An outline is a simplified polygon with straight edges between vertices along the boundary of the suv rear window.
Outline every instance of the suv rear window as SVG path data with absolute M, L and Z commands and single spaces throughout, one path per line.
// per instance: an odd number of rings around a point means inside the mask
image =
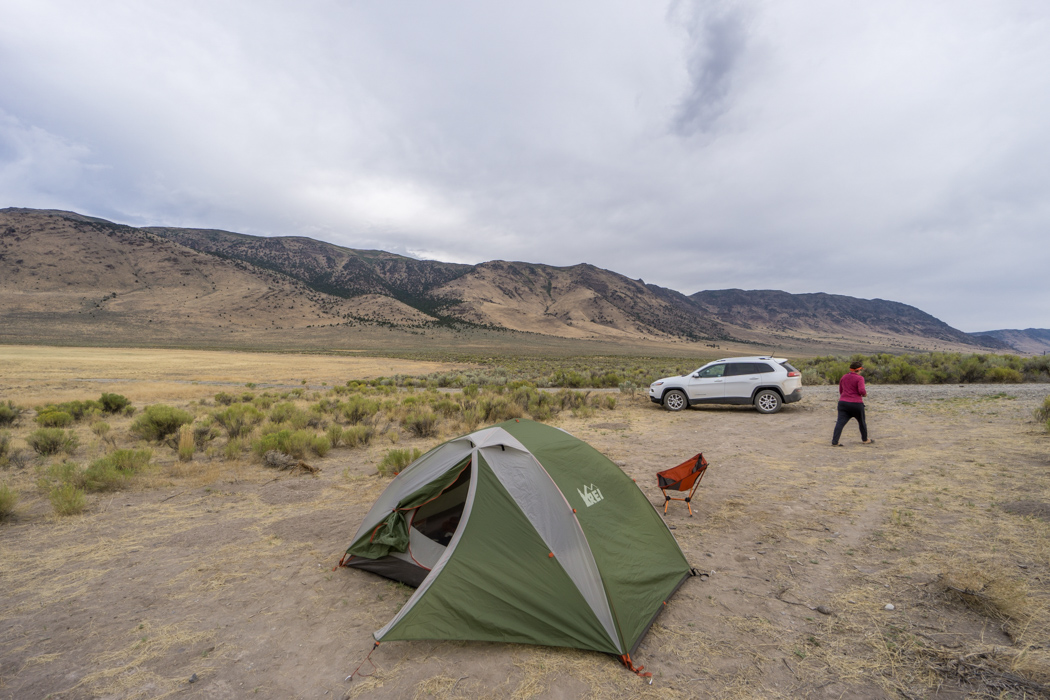
M 786 362 L 779 363 L 790 372 L 798 372 L 800 371 L 789 363 L 790 362 L 784 361 Z
M 725 376 L 737 376 L 754 374 L 769 373 L 776 371 L 766 363 L 730 363 L 726 365 Z

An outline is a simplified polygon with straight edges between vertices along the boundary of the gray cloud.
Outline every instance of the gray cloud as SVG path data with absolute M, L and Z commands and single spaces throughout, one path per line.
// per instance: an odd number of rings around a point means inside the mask
M 1028 3 L 932 2 L 850 6 L 819 0 L 798 3 L 720 2 L 535 4 L 510 8 L 483 2 L 366 4 L 317 0 L 305 3 L 99 2 L 43 1 L 6 4 L 0 30 L 0 206 L 62 207 L 133 224 L 215 227 L 264 235 L 307 235 L 338 243 L 471 263 L 501 257 L 561 265 L 589 262 L 688 293 L 709 287 L 769 288 L 887 298 L 915 305 L 964 330 L 1050 325 L 1048 266 L 1050 77 L 1040 68 L 1050 62 L 1050 10 Z

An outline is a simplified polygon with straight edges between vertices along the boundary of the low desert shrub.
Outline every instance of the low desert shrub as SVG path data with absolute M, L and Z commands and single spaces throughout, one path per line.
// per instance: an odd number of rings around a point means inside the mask
M 299 408 L 294 404 L 290 402 L 283 402 L 274 405 L 270 411 L 269 418 L 272 423 L 279 424 L 287 424 L 296 430 L 300 430 L 306 427 L 310 421 L 310 415 L 305 411 Z
M 29 435 L 26 439 L 27 444 L 36 452 L 41 455 L 52 455 L 61 451 L 70 454 L 74 452 L 79 443 L 74 431 L 67 431 L 57 428 L 40 428 Z
M 131 432 L 147 440 L 159 442 L 177 433 L 181 426 L 193 422 L 193 416 L 186 411 L 164 404 L 154 404 L 146 408 L 133 422 L 131 426 Z
M 239 403 L 230 406 L 224 410 L 213 414 L 214 420 L 226 430 L 230 439 L 244 436 L 251 432 L 253 428 L 262 422 L 265 417 L 253 404 Z
M 351 448 L 362 447 L 370 444 L 375 434 L 375 428 L 370 425 L 355 425 L 342 429 L 341 440 L 345 445 Z
M 0 402 L 0 425 L 10 425 L 16 422 L 22 413 L 22 409 L 16 406 L 9 400 L 5 402 Z
M 102 393 L 98 402 L 105 413 L 115 414 L 124 411 L 131 403 L 129 399 L 123 395 L 112 393 Z
M 21 469 L 28 467 L 31 461 L 31 457 L 29 453 L 22 450 L 12 450 L 6 459 L 6 466 Z
M 1047 431 L 1050 432 L 1050 396 L 1046 396 L 1041 406 L 1035 410 L 1034 414 L 1037 420 L 1044 423 Z
M 79 514 L 87 507 L 85 492 L 72 483 L 66 483 L 49 489 L 48 497 L 56 514 L 65 516 Z
M 345 419 L 352 424 L 357 424 L 375 415 L 379 410 L 380 406 L 379 402 L 356 394 L 349 397 L 348 400 L 340 405 L 340 409 Z
M 226 392 L 218 392 L 214 397 L 216 404 L 227 406 L 231 405 L 234 401 L 235 397 L 230 394 Z
M 310 444 L 310 449 L 319 457 L 323 457 L 328 454 L 331 448 L 331 443 L 327 436 L 322 435 L 318 435 L 313 437 Z
M 387 451 L 377 467 L 379 474 L 383 476 L 397 475 L 401 471 L 421 456 L 422 452 L 417 448 L 408 448 L 400 449 L 396 448 Z
M 405 429 L 419 437 L 425 438 L 434 436 L 437 432 L 438 416 L 431 412 L 422 412 L 420 413 L 411 413 L 403 419 L 402 425 Z
M 342 426 L 332 423 L 334 424 L 329 425 L 326 431 L 326 436 L 328 437 L 331 447 L 335 448 L 340 446 L 343 442 L 343 430 Z
M 111 479 L 115 488 L 123 487 L 129 478 L 140 471 L 149 464 L 153 454 L 151 449 L 121 449 L 95 461 L 85 470 L 85 475 L 95 469 L 103 477 Z M 96 488 L 92 488 L 85 482 L 85 487 L 89 490 L 102 490 Z
M 227 461 L 232 461 L 240 458 L 245 449 L 245 440 L 242 438 L 234 438 L 229 440 L 223 449 L 223 458 Z
M 108 458 L 112 460 L 117 467 L 125 471 L 136 472 L 147 466 L 152 458 L 153 454 L 152 450 L 148 449 L 124 449 L 113 452 Z
M 117 468 L 113 462 L 105 457 L 95 461 L 77 476 L 78 485 L 88 492 L 99 492 L 114 491 L 122 489 L 127 485 L 132 475 Z
M 308 449 L 311 449 L 315 435 L 306 430 L 295 430 L 284 429 L 264 435 L 253 443 L 252 450 L 257 456 L 261 457 L 271 450 L 275 450 L 300 459 L 304 457 Z
M 987 370 L 985 374 L 985 380 L 991 383 L 1019 383 L 1023 382 L 1024 378 L 1023 374 L 1018 370 L 1008 367 L 994 367 Z
M 5 484 L 0 484 L 0 521 L 12 515 L 20 495 L 15 491 L 11 489 Z
M 7 456 L 10 450 L 11 440 L 11 435 L 7 432 L 0 432 L 0 465 L 6 466 L 7 462 Z
M 48 408 L 38 413 L 35 418 L 35 422 L 42 427 L 57 428 L 63 428 L 69 426 L 75 421 L 71 414 L 52 408 Z
M 107 423 L 103 421 L 98 421 L 91 425 L 91 429 L 94 434 L 100 438 L 104 438 L 111 430 L 111 426 Z
M 496 395 L 481 398 L 478 402 L 477 410 L 483 421 L 493 423 L 522 417 L 524 412 L 521 406 L 508 397 L 500 395 Z

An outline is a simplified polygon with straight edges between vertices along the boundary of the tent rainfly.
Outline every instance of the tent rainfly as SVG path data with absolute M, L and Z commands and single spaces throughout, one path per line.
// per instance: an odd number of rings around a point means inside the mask
M 524 419 L 508 421 L 452 440 L 429 451 L 396 476 L 365 517 L 340 565 L 364 569 L 415 587 L 415 593 L 386 625 L 372 634 L 377 643 L 390 640 L 440 639 L 511 642 L 586 649 L 613 654 L 634 671 L 630 658 L 668 600 L 693 572 L 661 516 L 630 477 L 591 446 L 562 430 Z

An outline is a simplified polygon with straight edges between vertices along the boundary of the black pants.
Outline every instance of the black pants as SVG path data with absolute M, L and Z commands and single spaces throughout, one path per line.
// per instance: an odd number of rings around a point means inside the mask
M 863 403 L 838 401 L 838 418 L 834 430 L 832 444 L 838 444 L 843 429 L 848 422 L 852 418 L 856 419 L 859 424 L 860 433 L 862 441 L 867 441 L 868 437 L 865 416 L 865 407 Z

